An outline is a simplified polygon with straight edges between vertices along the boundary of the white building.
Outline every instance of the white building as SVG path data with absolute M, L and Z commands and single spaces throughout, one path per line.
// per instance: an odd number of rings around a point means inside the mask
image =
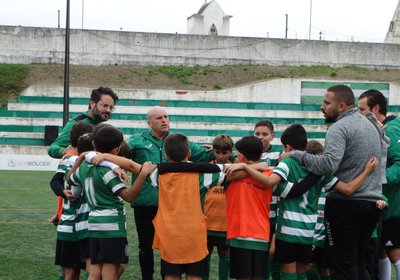
M 215 35 L 229 36 L 229 32 L 230 18 L 233 16 L 226 15 L 221 8 L 217 1 L 213 0 L 207 3 L 207 0 L 206 0 L 198 12 L 187 18 L 187 34 L 208 35 Z
M 400 44 L 400 0 L 397 5 L 396 9 L 394 13 L 392 21 L 390 23 L 388 31 L 384 42 L 387 43 L 391 43 Z

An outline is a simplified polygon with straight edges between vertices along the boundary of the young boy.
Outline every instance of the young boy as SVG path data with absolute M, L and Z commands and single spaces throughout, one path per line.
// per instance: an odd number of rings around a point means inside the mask
M 301 166 L 299 162 L 291 158 L 284 158 L 274 170 L 272 174 L 268 177 L 250 168 L 244 164 L 233 165 L 229 167 L 228 173 L 237 170 L 243 169 L 250 175 L 267 187 L 272 187 L 278 184 L 277 189 L 280 196 L 276 236 L 276 249 L 275 256 L 281 264 L 281 279 L 306 279 L 307 264 L 311 262 L 311 251 L 315 226 L 317 219 L 317 205 L 320 192 L 323 186 L 328 190 L 335 189 L 341 191 L 355 190 L 361 185 L 363 181 L 372 171 L 375 167 L 377 163 L 377 159 L 371 159 L 372 164 L 367 164 L 366 168 L 363 173 L 351 182 L 347 184 L 342 182 L 338 182 L 337 178 L 321 178 L 316 184 L 300 197 L 286 197 L 290 192 L 294 182 L 298 182 L 307 176 L 308 172 Z M 307 143 L 307 137 L 306 132 L 301 125 L 296 124 L 287 128 L 281 136 L 281 140 L 285 153 L 294 150 L 305 150 Z
M 121 199 L 130 202 L 134 199 L 141 187 L 148 174 L 156 167 L 152 164 L 146 163 L 141 167 L 137 163 L 135 171 L 139 174 L 129 191 L 118 177 L 109 167 L 101 166 L 94 166 L 85 162 L 76 169 L 77 166 L 83 161 L 83 157 L 80 157 L 75 166 L 71 169 L 69 173 L 71 181 L 76 185 L 81 185 L 91 211 L 90 212 L 88 222 L 88 234 L 90 238 L 90 252 L 91 264 L 89 278 L 91 280 L 106 279 L 117 279 L 119 264 L 124 264 L 128 262 L 127 249 L 126 226 L 126 221 L 124 205 Z M 117 129 L 111 126 L 105 126 L 98 130 L 93 142 L 95 150 L 105 153 L 117 154 L 123 139 L 122 133 Z
M 272 146 L 271 143 L 275 136 L 274 133 L 274 126 L 271 121 L 267 120 L 259 120 L 255 125 L 253 135 L 260 139 L 263 144 L 263 150 L 260 161 L 266 162 L 269 166 L 274 167 L 278 165 L 278 160 L 280 155 L 282 151 L 281 147 Z M 267 275 L 262 279 L 266 280 L 269 279 L 270 273 L 273 279 L 279 279 L 279 263 L 276 262 L 273 257 L 275 249 L 275 241 L 274 243 L 275 235 L 276 220 L 277 206 L 277 202 L 278 198 L 273 192 L 270 205 L 270 238 L 269 257 L 269 261 L 267 265 Z
M 226 218 L 226 204 L 225 191 L 223 186 L 216 185 L 209 189 L 206 195 L 204 205 L 204 213 L 207 218 L 207 244 L 209 255 L 207 260 L 209 265 L 214 246 L 217 247 L 219 259 L 218 266 L 219 276 L 219 280 L 228 279 L 229 265 L 229 250 L 226 241 L 226 233 L 227 229 Z M 216 159 L 210 163 L 216 164 L 224 164 L 231 163 L 228 158 L 232 155 L 233 149 L 233 141 L 231 137 L 227 135 L 217 135 L 212 143 L 213 151 Z M 208 280 L 208 277 L 203 278 Z
M 272 194 L 272 188 L 267 188 L 252 178 L 248 177 L 243 179 L 231 182 L 226 190 L 227 210 L 227 219 L 228 225 L 227 234 L 230 256 L 230 277 L 238 279 L 260 279 L 267 274 L 268 253 L 270 234 L 269 208 Z M 245 136 L 235 144 L 240 164 L 251 165 L 259 160 L 263 150 L 263 144 L 256 136 Z M 273 170 L 266 170 L 263 176 L 270 174 Z
M 81 153 L 92 149 L 91 147 L 87 148 L 78 145 L 80 137 L 89 133 L 94 129 L 89 123 L 78 122 L 72 126 L 70 134 L 71 149 L 63 158 L 60 162 L 56 173 L 49 184 L 55 193 L 63 197 L 61 208 L 62 208 L 60 218 L 57 227 L 57 238 L 55 264 L 62 266 L 62 274 L 66 280 L 78 279 L 80 273 L 82 252 L 81 252 L 78 239 L 78 234 L 76 230 L 77 216 L 76 211 L 81 207 L 81 201 L 76 199 L 71 192 L 71 186 L 65 183 L 65 177 L 77 158 L 78 153 Z

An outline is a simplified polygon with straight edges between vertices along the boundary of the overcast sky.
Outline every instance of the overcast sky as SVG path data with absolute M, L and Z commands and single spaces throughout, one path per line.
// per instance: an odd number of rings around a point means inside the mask
M 187 18 L 197 12 L 203 4 L 205 0 L 70 0 L 71 6 L 71 28 L 82 28 L 82 4 L 84 4 L 83 23 L 83 29 L 114 30 L 149 32 L 174 33 L 187 34 Z M 394 13 L 398 0 L 312 0 L 312 6 L 311 39 L 318 40 L 322 31 L 322 39 L 337 41 L 383 42 Z M 308 39 L 309 35 L 310 13 L 310 0 L 216 0 L 227 15 L 231 15 L 230 36 L 285 38 L 285 14 L 288 14 L 288 38 Z M 65 27 L 66 0 L 0 0 L 0 25 L 14 25 L 48 27 L 58 27 L 58 9 L 61 16 L 61 27 Z

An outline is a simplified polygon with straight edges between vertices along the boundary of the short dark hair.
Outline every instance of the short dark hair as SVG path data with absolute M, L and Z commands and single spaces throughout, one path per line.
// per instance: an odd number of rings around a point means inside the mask
M 385 116 L 386 116 L 387 112 L 387 107 L 388 103 L 387 100 L 383 94 L 383 93 L 375 89 L 371 89 L 364 92 L 359 96 L 359 100 L 363 98 L 367 98 L 367 104 L 370 110 L 376 105 L 379 105 L 380 108 L 378 112 Z
M 105 126 L 103 127 L 97 131 L 97 133 L 93 138 L 94 143 L 96 150 L 103 153 L 107 153 L 111 152 L 114 148 L 116 148 L 120 146 L 123 140 L 123 134 L 116 128 L 112 126 Z
M 176 162 L 181 162 L 184 160 L 188 153 L 190 148 L 189 147 L 189 143 L 187 138 L 185 135 L 178 133 L 174 133 L 176 134 L 172 134 L 168 135 L 164 141 L 165 152 L 168 157 L 173 161 Z
M 100 123 L 98 124 L 94 127 L 94 128 L 92 132 L 93 136 L 93 140 L 95 138 L 99 130 L 104 127 L 111 127 L 113 126 L 107 123 Z
M 355 104 L 355 99 L 354 94 L 350 87 L 349 87 L 345 85 L 336 85 L 327 89 L 328 92 L 330 92 L 334 93 L 335 99 L 338 102 L 343 102 L 348 106 L 354 106 Z
M 290 145 L 293 149 L 298 150 L 305 150 L 307 145 L 307 136 L 306 131 L 302 125 L 298 124 L 294 124 L 285 129 L 281 136 L 281 141 L 283 145 Z
M 324 150 L 324 149 L 323 145 L 319 142 L 315 140 L 309 140 L 306 147 L 306 152 L 315 155 L 322 154 Z
M 212 143 L 213 149 L 217 149 L 223 151 L 232 151 L 233 149 L 234 144 L 232 138 L 228 135 L 222 134 L 215 137 Z
M 260 159 L 263 149 L 263 145 L 260 139 L 254 136 L 250 135 L 249 136 L 245 136 L 238 141 L 235 145 L 237 151 L 245 156 L 247 160 L 253 161 L 257 161 Z
M 87 151 L 92 151 L 94 150 L 93 146 L 93 142 L 92 133 L 85 133 L 79 137 L 78 144 L 77 143 L 78 154 L 80 154 Z
M 75 148 L 77 147 L 78 143 L 79 137 L 86 133 L 91 133 L 93 130 L 93 126 L 87 123 L 81 121 L 77 121 L 72 127 L 70 133 L 70 138 L 71 146 Z
M 120 146 L 119 149 L 118 156 L 120 156 L 126 158 L 131 159 L 131 153 L 130 148 L 127 142 L 125 141 L 123 141 Z
M 109 95 L 114 101 L 115 105 L 116 105 L 119 98 L 113 91 L 111 88 L 105 87 L 100 87 L 96 89 L 94 89 L 92 90 L 90 100 L 96 103 L 100 101 L 102 95 Z M 89 110 L 90 108 L 90 103 L 89 105 Z
M 267 120 L 262 120 L 258 121 L 255 125 L 255 129 L 256 128 L 260 126 L 264 126 L 268 127 L 271 133 L 274 133 L 274 126 L 271 121 Z

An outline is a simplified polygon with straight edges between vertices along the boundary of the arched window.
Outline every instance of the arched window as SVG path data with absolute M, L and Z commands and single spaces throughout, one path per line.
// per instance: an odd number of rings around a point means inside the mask
M 218 34 L 217 28 L 216 28 L 215 24 L 212 24 L 209 30 L 208 36 L 209 35 L 213 36 L 217 36 Z

